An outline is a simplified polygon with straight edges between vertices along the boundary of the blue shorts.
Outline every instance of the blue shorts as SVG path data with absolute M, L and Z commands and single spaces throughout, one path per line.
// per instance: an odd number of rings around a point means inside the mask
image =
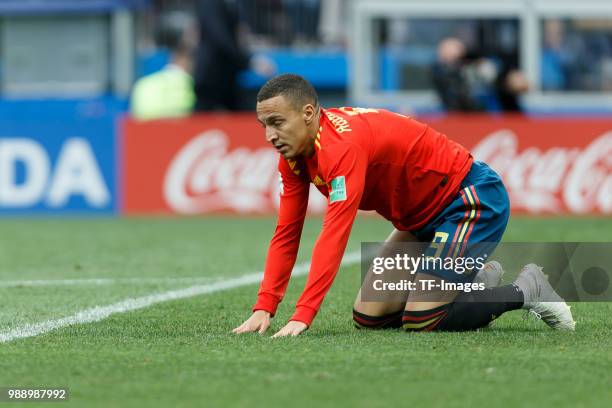
M 509 218 L 510 206 L 507 192 L 499 175 L 495 172 L 485 163 L 476 161 L 472 165 L 471 169 L 461 183 L 459 191 L 451 203 L 420 230 L 412 232 L 420 242 L 432 242 L 425 255 L 446 258 L 468 257 L 475 259 L 479 257 L 487 258 L 493 251 L 501 240 Z M 447 269 L 434 267 L 421 271 L 441 278 L 447 281 L 470 283 L 476 273 L 461 273 Z

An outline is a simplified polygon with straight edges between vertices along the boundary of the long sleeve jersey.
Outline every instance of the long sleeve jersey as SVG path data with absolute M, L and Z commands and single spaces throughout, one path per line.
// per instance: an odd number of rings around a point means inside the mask
M 296 258 L 308 202 L 309 186 L 312 182 L 328 201 L 321 232 L 314 247 L 310 269 L 305 289 L 298 301 L 292 320 L 300 321 L 310 326 L 337 273 L 358 210 L 374 210 L 391 222 L 398 230 L 413 231 L 421 228 L 450 202 L 458 191 L 461 182 L 470 169 L 473 159 L 466 149 L 430 127 L 411 118 L 383 110 L 352 108 L 321 110 L 320 126 L 315 141 L 315 154 L 311 157 L 301 157 L 296 160 L 280 158 L 278 166 L 282 182 L 278 222 L 269 247 L 263 278 L 253 310 L 264 310 L 274 314 L 285 293 Z

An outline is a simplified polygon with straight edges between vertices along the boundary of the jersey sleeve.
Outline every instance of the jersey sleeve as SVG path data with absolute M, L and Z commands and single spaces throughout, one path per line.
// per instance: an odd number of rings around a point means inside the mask
M 296 167 L 297 163 L 293 162 L 294 169 L 281 156 L 278 167 L 281 179 L 280 205 L 277 225 L 269 246 L 264 272 L 264 276 L 259 289 L 257 301 L 253 307 L 253 311 L 258 310 L 264 310 L 274 315 L 279 304 L 284 296 L 298 252 L 300 239 L 308 204 L 309 188 L 309 182 L 293 172 L 305 171 Z
M 330 189 L 329 194 L 328 206 L 324 218 L 322 231 L 316 242 L 313 252 L 311 266 L 305 288 L 297 303 L 295 312 L 291 320 L 300 321 L 310 326 L 320 307 L 324 298 L 331 286 L 339 268 L 364 189 L 367 160 L 367 155 L 359 146 L 347 143 L 330 146 L 321 152 L 320 164 L 329 163 L 328 169 L 322 168 L 323 175 Z

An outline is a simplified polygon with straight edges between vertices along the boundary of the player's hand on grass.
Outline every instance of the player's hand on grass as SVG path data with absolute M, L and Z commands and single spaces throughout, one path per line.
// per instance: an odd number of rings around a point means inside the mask
M 244 333 L 253 332 L 257 331 L 259 334 L 263 335 L 270 326 L 271 324 L 271 320 L 270 313 L 263 310 L 257 310 L 243 323 L 238 327 L 231 331 L 236 334 Z
M 289 321 L 284 327 L 271 337 L 274 338 L 290 336 L 294 337 L 305 331 L 309 327 L 305 323 L 298 321 Z

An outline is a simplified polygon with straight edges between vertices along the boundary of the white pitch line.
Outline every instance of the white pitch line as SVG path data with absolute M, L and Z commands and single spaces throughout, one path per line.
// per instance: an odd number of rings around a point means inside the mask
M 0 281 L 0 288 L 33 287 L 56 286 L 99 286 L 121 284 L 170 284 L 193 283 L 203 283 L 217 280 L 209 277 L 165 277 L 163 278 L 96 278 L 74 279 L 31 280 Z
M 94 307 L 80 311 L 70 316 L 58 319 L 44 321 L 39 323 L 29 324 L 4 332 L 0 332 L 0 343 L 5 343 L 20 339 L 41 335 L 67 326 L 97 322 L 116 314 L 132 311 L 149 307 L 159 303 L 223 291 L 260 282 L 263 275 L 262 271 L 206 285 L 201 285 L 149 295 L 137 298 L 129 298 L 111 305 Z M 359 252 L 346 253 L 342 261 L 343 266 L 359 263 L 360 258 Z M 295 265 L 292 276 L 304 275 L 309 271 L 310 262 Z

